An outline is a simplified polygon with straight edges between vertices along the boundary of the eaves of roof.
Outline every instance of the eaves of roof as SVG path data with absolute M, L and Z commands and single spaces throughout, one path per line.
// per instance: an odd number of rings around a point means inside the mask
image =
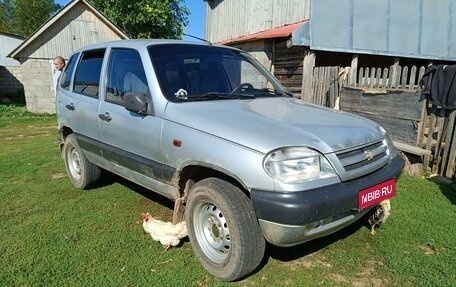
M 26 38 L 22 44 L 12 51 L 10 53 L 7 57 L 16 58 L 21 51 L 36 39 L 51 26 L 61 18 L 78 3 L 80 2 L 85 4 L 91 12 L 92 12 L 104 23 L 117 34 L 118 34 L 120 38 L 129 39 L 129 37 L 113 23 L 87 1 L 85 0 L 72 0 L 52 17 L 47 21 L 31 35 L 27 38 Z
M 23 40 L 26 38 L 19 35 L 13 34 L 6 32 L 4 32 L 0 31 L 0 35 L 9 36 L 7 37 L 15 38 L 19 40 Z
M 306 20 L 294 23 L 285 25 L 286 26 L 278 27 L 259 32 L 231 39 L 218 42 L 220 44 L 228 45 L 237 43 L 253 41 L 258 40 L 275 38 L 286 37 L 291 36 L 292 32 L 296 30 L 302 26 L 310 20 Z

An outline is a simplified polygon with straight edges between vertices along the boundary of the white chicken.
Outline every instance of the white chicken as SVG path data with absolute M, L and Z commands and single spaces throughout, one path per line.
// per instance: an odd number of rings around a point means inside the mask
M 368 221 L 371 226 L 371 234 L 374 235 L 376 234 L 374 228 L 377 227 L 386 222 L 391 213 L 391 207 L 390 200 L 383 200 L 379 205 L 375 211 L 371 216 Z
M 177 246 L 180 242 L 180 240 L 188 235 L 187 230 L 186 222 L 184 221 L 179 222 L 176 224 L 169 222 L 164 222 L 160 220 L 154 218 L 148 213 L 141 213 L 141 217 L 143 218 L 143 227 L 145 232 L 150 234 L 153 240 L 158 241 L 165 247 L 165 250 L 169 249 L 172 246 Z

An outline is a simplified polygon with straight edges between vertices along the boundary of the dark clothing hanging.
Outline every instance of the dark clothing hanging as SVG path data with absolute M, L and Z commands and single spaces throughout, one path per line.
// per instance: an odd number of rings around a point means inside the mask
M 428 99 L 432 103 L 440 106 L 446 109 L 456 109 L 456 65 L 430 65 L 426 70 L 422 78 L 419 83 L 422 89 L 420 101 L 424 99 Z

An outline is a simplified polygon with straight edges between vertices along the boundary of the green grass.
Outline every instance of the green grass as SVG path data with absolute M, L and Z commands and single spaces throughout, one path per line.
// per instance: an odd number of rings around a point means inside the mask
M 456 193 L 454 185 L 438 183 L 416 177 L 401 177 L 398 184 L 397 196 L 392 200 L 392 214 L 386 224 L 373 236 L 368 228 L 361 222 L 325 238 L 290 248 L 268 246 L 265 260 L 256 273 L 241 281 L 232 283 L 221 282 L 208 274 L 199 264 L 188 241 L 164 253 L 162 246 L 143 233 L 139 214 L 147 211 L 165 220 L 172 219 L 172 202 L 107 173 L 101 187 L 88 191 L 75 190 L 66 177 L 63 162 L 59 154 L 54 116 L 39 116 L 26 113 L 22 107 L 0 107 L 0 286 L 456 286 Z

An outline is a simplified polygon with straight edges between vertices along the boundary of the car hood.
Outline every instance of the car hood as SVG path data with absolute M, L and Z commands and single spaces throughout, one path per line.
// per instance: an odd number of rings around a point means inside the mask
M 250 100 L 219 100 L 176 103 L 169 103 L 166 108 L 165 119 L 190 127 L 215 136 L 237 143 L 252 149 L 265 153 L 277 148 L 287 146 L 305 146 L 313 148 L 323 153 L 330 153 L 351 148 L 381 139 L 383 135 L 375 122 L 355 115 L 305 103 L 299 99 L 279 97 L 277 98 L 261 98 Z

